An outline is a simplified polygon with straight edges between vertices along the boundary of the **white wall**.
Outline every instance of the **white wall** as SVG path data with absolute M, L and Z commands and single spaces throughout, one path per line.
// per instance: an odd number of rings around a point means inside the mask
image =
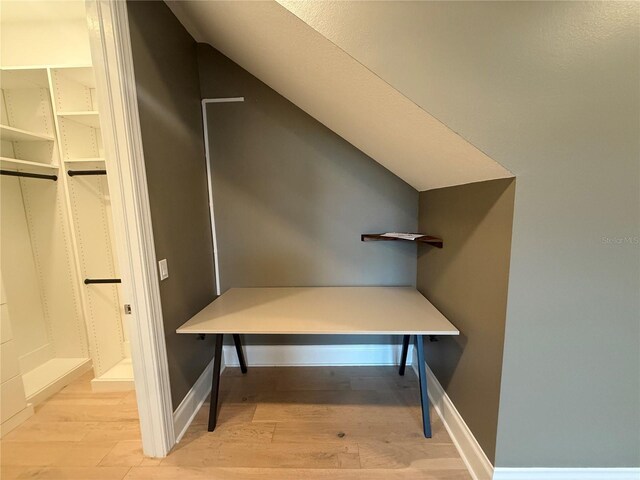
M 504 467 L 620 467 L 640 465 L 640 298 L 640 113 L 640 3 L 629 2 L 353 2 L 307 3 L 281 2 L 342 49 L 517 176 L 511 270 L 496 465 Z
M 0 4 L 0 62 L 2 66 L 57 65 L 82 64 L 91 65 L 85 6 L 83 0 L 3 0 Z
M 2 28 L 0 28 L 0 60 L 2 66 L 57 65 L 91 65 L 91 59 L 89 46 L 87 25 L 85 20 L 69 20 L 52 22 L 47 21 L 35 22 L 2 22 Z M 20 45 L 21 49 L 14 46 Z
M 48 333 L 39 286 L 39 281 L 32 248 L 19 178 L 2 176 L 0 182 L 1 203 L 1 223 L 0 228 L 2 232 L 0 261 L 3 275 L 7 280 L 5 284 L 6 296 L 10 301 L 8 308 L 12 314 L 12 326 L 14 341 L 18 355 L 22 359 L 21 370 L 24 374 L 53 357 L 54 353 Z

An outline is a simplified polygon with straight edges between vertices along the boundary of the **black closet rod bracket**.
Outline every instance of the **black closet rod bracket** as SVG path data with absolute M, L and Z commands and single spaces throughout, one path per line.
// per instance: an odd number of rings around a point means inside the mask
M 66 173 L 71 177 L 76 176 L 87 176 L 102 175 L 106 175 L 108 171 L 104 170 L 70 170 Z
M 107 279 L 90 279 L 88 278 L 84 280 L 84 284 L 88 285 L 91 284 L 117 284 L 121 283 L 121 279 L 117 278 Z
M 57 181 L 58 178 L 57 175 L 52 175 L 32 173 L 15 171 L 4 170 L 0 170 L 0 175 L 1 175 L 30 178 Z

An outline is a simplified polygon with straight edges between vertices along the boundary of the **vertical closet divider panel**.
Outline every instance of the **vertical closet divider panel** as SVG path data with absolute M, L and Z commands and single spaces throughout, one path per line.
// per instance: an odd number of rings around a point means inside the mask
M 0 139 L 0 158 L 15 158 L 15 151 L 13 147 L 13 142 L 5 139 L 3 135 Z M 0 124 L 3 125 L 9 125 L 8 115 L 6 106 L 5 95 L 4 89 L 0 89 Z M 3 86 L 3 78 L 4 72 L 0 72 L 0 88 Z
M 72 226 L 79 278 L 119 278 L 112 241 L 107 178 L 103 175 L 68 177 L 66 170 L 104 170 L 104 164 L 97 106 L 95 102 L 95 89 L 92 68 L 60 68 L 51 70 L 51 87 L 54 109 L 60 140 L 60 154 L 63 159 L 64 169 L 63 175 L 69 210 L 70 222 Z M 102 376 L 127 356 L 118 287 L 114 284 L 88 285 L 81 283 L 88 339 L 96 377 Z
M 106 217 L 106 224 L 108 228 L 109 245 L 111 254 L 110 256 L 113 267 L 115 278 L 120 278 L 119 265 L 117 261 L 117 247 L 115 241 L 115 235 L 113 229 L 114 223 L 112 213 L 110 192 L 108 188 L 108 182 L 106 177 L 102 177 L 104 180 L 102 185 L 104 194 L 104 202 Z M 124 313 L 120 299 L 118 296 L 118 302 L 120 321 L 119 323 L 122 335 L 122 352 L 124 357 L 130 361 L 131 355 L 130 343 L 128 329 L 125 324 L 127 317 Z M 102 141 L 102 137 L 99 135 L 99 151 L 103 151 Z M 105 168 L 105 164 L 101 161 L 96 168 Z M 115 285 L 118 293 L 121 285 Z
M 86 320 L 88 312 L 86 296 L 81 283 L 82 274 L 78 254 L 78 244 L 73 223 L 73 218 L 71 210 L 71 202 L 69 196 L 69 189 L 68 180 L 65 173 L 66 168 L 64 161 L 62 132 L 57 114 L 57 109 L 54 80 L 53 81 L 54 71 L 50 67 L 47 71 L 50 99 L 53 111 L 53 119 L 55 127 L 57 140 L 56 145 L 60 161 L 60 168 L 58 177 L 58 181 L 62 188 L 67 221 L 70 225 L 70 240 L 72 248 L 72 263 L 75 275 L 74 276 L 75 280 L 74 285 L 76 290 L 80 308 L 83 314 L 83 325 L 85 334 L 88 353 L 94 364 L 96 356 L 91 343 L 91 332 L 87 330 Z

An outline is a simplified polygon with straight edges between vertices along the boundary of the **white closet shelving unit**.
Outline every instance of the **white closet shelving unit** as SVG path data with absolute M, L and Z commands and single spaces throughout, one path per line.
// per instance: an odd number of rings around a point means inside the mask
M 14 168 L 20 171 L 43 172 L 47 170 L 56 170 L 58 166 L 58 156 L 54 147 L 55 135 L 48 86 L 48 77 L 46 69 L 40 69 L 28 70 L 19 69 L 1 71 L 0 85 L 2 89 L 0 127 L 0 160 L 2 168 Z
M 85 5 L 83 0 L 52 2 L 36 0 L 32 2 L 1 2 L 0 28 L 2 32 L 0 63 L 0 171 L 0 201 L 0 278 L 3 288 L 0 305 L 1 407 L 0 436 L 29 416 L 33 406 L 83 373 L 93 368 L 93 388 L 102 390 L 133 389 L 133 376 L 118 284 L 84 284 L 84 278 L 118 278 L 106 174 L 68 176 L 68 171 L 106 171 L 100 128 L 100 115 L 96 97 Z
M 133 374 L 126 331 L 124 326 L 117 284 L 102 284 L 84 285 L 84 278 L 119 278 L 114 251 L 110 203 L 106 175 L 63 175 L 70 207 L 70 220 L 73 225 L 78 276 L 82 279 L 82 295 L 87 323 L 88 339 L 96 377 L 92 382 L 93 390 L 106 390 L 133 388 Z M 78 172 L 104 171 L 105 165 L 93 71 L 91 67 L 50 68 L 53 108 L 60 137 L 59 148 L 65 172 Z
M 66 194 L 57 181 L 2 175 L 1 180 L 1 268 L 12 332 L 16 347 L 26 402 L 37 403 L 91 367 L 83 313 L 80 307 L 80 294 L 75 273 L 71 238 L 73 234 L 66 219 Z M 49 76 L 46 68 L 32 69 L 4 69 L 0 70 L 1 104 L 1 170 L 60 176 L 60 160 L 49 86 Z
M 92 66 L 1 68 L 0 73 L 2 112 L 0 124 L 0 167 L 3 171 L 33 173 L 57 177 L 56 181 L 1 175 L 2 219 L 1 265 L 11 325 L 27 402 L 36 404 L 93 366 L 95 377 L 91 385 L 97 390 L 133 389 L 133 377 L 117 284 L 84 284 L 86 278 L 119 278 L 113 241 L 111 212 L 99 120 Z M 93 175 L 69 175 L 68 171 L 93 172 Z

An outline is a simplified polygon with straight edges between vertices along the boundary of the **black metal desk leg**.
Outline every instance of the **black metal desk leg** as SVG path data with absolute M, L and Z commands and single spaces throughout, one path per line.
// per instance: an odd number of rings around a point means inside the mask
M 213 368 L 212 385 L 210 401 L 210 407 L 208 427 L 208 431 L 213 432 L 216 426 L 217 420 L 218 397 L 220 378 L 221 361 L 223 341 L 223 334 L 215 334 L 215 340 L 214 359 Z
M 415 335 L 416 342 L 418 366 L 422 411 L 424 436 L 430 439 L 432 435 L 431 430 L 428 393 L 427 389 L 426 368 L 426 364 L 424 352 L 424 341 L 422 335 Z
M 233 334 L 233 338 L 241 370 L 242 374 L 247 372 L 247 368 L 242 349 L 241 341 L 240 336 L 239 334 Z
M 406 363 L 408 350 L 410 339 L 410 335 L 404 335 L 403 338 L 401 357 L 400 361 L 399 374 L 400 376 L 404 376 L 405 372 Z

